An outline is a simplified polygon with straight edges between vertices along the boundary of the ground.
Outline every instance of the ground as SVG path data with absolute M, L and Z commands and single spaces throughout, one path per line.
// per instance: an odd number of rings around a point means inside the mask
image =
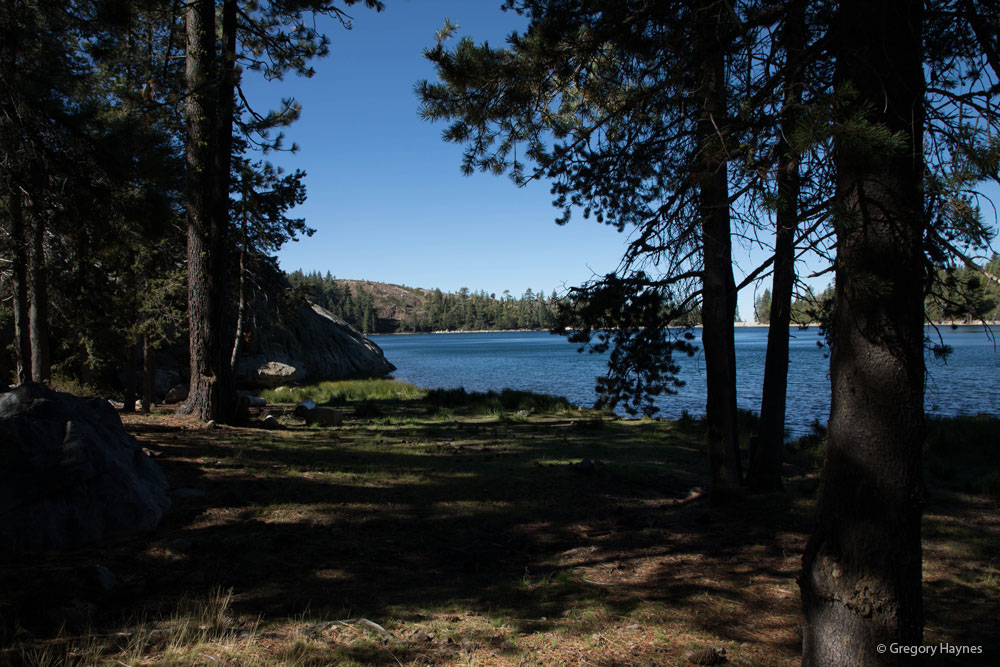
M 174 507 L 155 534 L 2 564 L 0 664 L 477 665 L 678 665 L 716 654 L 737 665 L 798 665 L 802 619 L 796 578 L 812 515 L 817 476 L 808 458 L 786 467 L 786 493 L 750 496 L 736 506 L 712 507 L 699 492 L 705 467 L 699 422 L 627 421 L 573 409 L 520 415 L 497 404 L 484 412 L 413 398 L 342 402 L 347 422 L 340 428 L 309 427 L 285 414 L 283 431 L 228 427 L 206 430 L 201 424 L 169 414 L 124 416 L 126 426 L 164 469 L 174 488 Z M 950 489 L 932 490 L 925 521 L 926 642 L 982 645 L 981 665 L 1000 662 L 1000 521 L 995 500 Z

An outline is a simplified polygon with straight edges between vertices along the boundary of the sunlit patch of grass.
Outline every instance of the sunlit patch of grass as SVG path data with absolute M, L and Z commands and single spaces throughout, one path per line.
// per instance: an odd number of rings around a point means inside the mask
M 102 392 L 95 386 L 76 379 L 58 374 L 54 374 L 49 384 L 50 388 L 56 391 L 67 393 L 82 397 L 102 396 Z
M 264 390 L 260 395 L 270 403 L 298 403 L 308 399 L 320 404 L 372 401 L 404 401 L 421 399 L 427 394 L 425 389 L 393 379 L 359 379 L 355 380 L 327 381 L 311 385 Z
M 218 662 L 217 656 L 224 656 L 228 660 L 234 659 L 241 664 L 266 664 L 246 654 L 256 635 L 256 623 L 244 628 L 234 623 L 230 610 L 232 591 L 217 588 L 204 597 L 184 597 L 178 603 L 175 611 L 168 616 L 152 621 L 140 619 L 127 623 L 117 632 L 95 634 L 89 630 L 77 636 L 69 634 L 64 630 L 44 647 L 15 646 L 0 655 L 0 665 L 81 666 L 112 664 L 156 664 L 161 665 L 184 664 L 205 664 L 205 657 Z

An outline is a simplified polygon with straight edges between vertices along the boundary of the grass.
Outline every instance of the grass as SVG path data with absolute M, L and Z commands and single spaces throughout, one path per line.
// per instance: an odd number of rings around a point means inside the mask
M 127 426 L 155 456 L 174 486 L 201 489 L 205 496 L 180 498 L 155 534 L 0 563 L 0 665 L 546 665 L 551 664 L 682 665 L 691 650 L 718 647 L 737 665 L 798 665 L 802 616 L 795 579 L 812 518 L 816 475 L 809 470 L 788 480 L 786 494 L 749 496 L 736 513 L 713 508 L 691 491 L 704 480 L 703 424 L 698 421 L 621 420 L 573 407 L 559 399 L 509 392 L 478 394 L 440 390 L 427 392 L 393 382 L 353 382 L 279 392 L 286 411 L 301 398 L 344 404 L 348 418 L 340 428 L 311 427 L 285 416 L 283 431 L 225 427 L 210 431 L 177 416 L 126 416 Z M 1000 529 L 994 500 L 958 489 L 933 496 L 926 519 L 925 585 L 929 640 L 985 645 L 988 665 L 1000 650 L 995 639 L 996 602 L 1000 597 Z M 91 573 L 97 564 L 111 570 L 118 581 L 110 591 L 96 587 Z M 800 447 L 807 463 L 822 446 Z
M 409 401 L 423 398 L 426 394 L 426 390 L 400 381 L 380 379 L 358 379 L 356 380 L 329 381 L 307 386 L 285 387 L 263 391 L 260 395 L 270 403 L 297 403 L 309 399 L 320 405 L 367 401 Z

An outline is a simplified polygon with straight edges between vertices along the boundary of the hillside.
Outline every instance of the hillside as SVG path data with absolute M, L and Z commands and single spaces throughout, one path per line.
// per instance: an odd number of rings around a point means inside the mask
M 334 283 L 340 290 L 349 290 L 352 295 L 364 294 L 370 297 L 375 315 L 379 320 L 387 320 L 401 322 L 406 320 L 407 316 L 415 316 L 426 315 L 434 290 L 364 280 L 334 279 Z
M 474 292 L 464 288 L 457 293 L 445 293 L 438 289 L 417 288 L 363 280 L 338 279 L 327 274 L 295 272 L 288 275 L 289 281 L 300 296 L 340 316 L 364 333 L 537 329 L 544 329 L 553 326 L 557 299 L 554 293 L 548 296 L 528 290 L 518 298 L 505 292 L 499 297 L 484 291 Z

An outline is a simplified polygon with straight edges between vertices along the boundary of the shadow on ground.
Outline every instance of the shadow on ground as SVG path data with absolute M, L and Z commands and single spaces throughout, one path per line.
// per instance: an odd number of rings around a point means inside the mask
M 415 629 L 428 620 L 480 616 L 506 629 L 499 634 L 466 632 L 463 639 L 501 652 L 515 650 L 506 639 L 546 633 L 591 638 L 611 625 L 691 636 L 676 643 L 707 641 L 747 647 L 746 661 L 764 664 L 795 663 L 800 645 L 798 591 L 794 579 L 810 521 L 812 480 L 791 484 L 789 494 L 753 496 L 736 505 L 715 509 L 696 493 L 704 469 L 698 424 L 607 421 L 590 417 L 445 418 L 387 403 L 371 418 L 353 418 L 336 430 L 292 425 L 281 431 L 246 428 L 199 429 L 137 418 L 128 426 L 160 463 L 175 489 L 174 507 L 155 534 L 66 552 L 3 563 L 2 638 L 47 637 L 74 625 L 110 630 L 126 619 L 171 613 L 183 597 L 206 596 L 219 589 L 233 591 L 233 613 L 244 619 L 298 618 L 306 629 L 323 620 L 358 618 Z M 637 651 L 635 665 L 675 660 L 648 646 Z M 421 655 L 419 645 L 410 656 L 398 652 L 382 657 L 390 664 Z M 96 574 L 105 570 L 115 575 L 110 587 Z

